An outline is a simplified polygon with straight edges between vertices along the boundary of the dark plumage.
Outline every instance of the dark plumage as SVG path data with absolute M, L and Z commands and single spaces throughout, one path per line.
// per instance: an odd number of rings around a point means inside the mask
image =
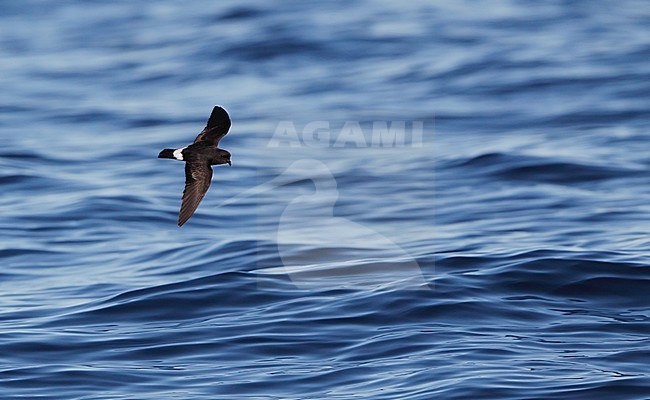
M 221 107 L 215 105 L 205 128 L 200 132 L 192 144 L 184 148 L 178 149 L 164 149 L 159 153 L 158 158 L 167 158 L 185 161 L 185 170 L 186 180 L 178 220 L 178 227 L 182 226 L 193 214 L 210 186 L 212 175 L 212 165 L 231 164 L 231 155 L 228 151 L 217 148 L 220 139 L 228 133 L 231 125 L 230 119 L 226 111 Z

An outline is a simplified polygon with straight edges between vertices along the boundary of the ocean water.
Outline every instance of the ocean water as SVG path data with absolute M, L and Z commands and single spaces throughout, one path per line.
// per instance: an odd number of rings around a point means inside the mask
M 650 6 L 645 1 L 385 1 L 154 1 L 4 0 L 0 12 L 0 185 L 0 394 L 5 399 L 650 399 L 650 205 L 649 153 L 650 100 Z M 186 146 L 202 128 L 214 104 L 226 107 L 234 125 L 219 146 L 233 153 L 233 166 L 216 166 L 212 186 L 195 215 L 180 229 L 175 225 L 184 179 L 182 163 L 155 158 L 161 148 Z

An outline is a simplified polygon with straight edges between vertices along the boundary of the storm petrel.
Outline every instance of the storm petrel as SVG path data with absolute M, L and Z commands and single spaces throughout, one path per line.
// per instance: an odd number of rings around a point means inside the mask
M 214 106 L 206 126 L 198 135 L 192 144 L 186 147 L 177 149 L 164 149 L 159 153 L 158 158 L 167 158 L 185 161 L 185 172 L 186 180 L 178 220 L 178 227 L 182 226 L 193 214 L 210 186 L 212 175 L 211 165 L 231 164 L 231 155 L 228 151 L 217 148 L 219 142 L 228 132 L 231 126 L 231 122 L 228 113 L 221 106 Z

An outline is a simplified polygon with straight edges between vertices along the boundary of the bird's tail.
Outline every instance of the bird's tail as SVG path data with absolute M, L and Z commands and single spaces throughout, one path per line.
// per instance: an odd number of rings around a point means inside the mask
M 175 155 L 174 154 L 175 149 L 164 149 L 159 153 L 158 158 L 163 158 L 176 159 Z

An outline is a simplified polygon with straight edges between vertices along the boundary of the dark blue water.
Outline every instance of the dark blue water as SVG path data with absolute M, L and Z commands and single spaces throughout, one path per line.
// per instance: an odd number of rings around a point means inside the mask
M 650 152 L 650 7 L 646 1 L 506 1 L 502 2 L 412 1 L 149 1 L 5 0 L 0 10 L 0 239 L 0 391 L 6 399 L 650 399 L 650 236 Z M 181 230 L 175 226 L 184 177 L 182 163 L 155 158 L 161 148 L 186 146 L 202 128 L 214 104 L 226 106 L 234 122 L 231 132 L 220 143 L 233 154 L 233 167 L 216 166 L 212 187 L 194 216 Z

